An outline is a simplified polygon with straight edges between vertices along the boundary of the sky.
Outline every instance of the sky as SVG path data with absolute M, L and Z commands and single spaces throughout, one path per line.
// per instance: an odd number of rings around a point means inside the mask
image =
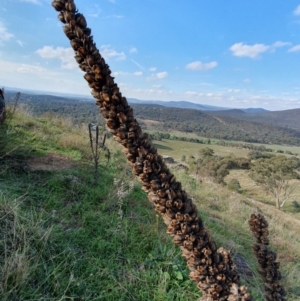
M 270 110 L 281 110 L 300 108 L 300 1 L 288 0 L 157 0 L 75 0 L 78 9 L 86 18 L 97 46 L 111 69 L 124 97 L 146 100 L 178 101 L 182 100 L 216 106 L 240 108 L 258 107 Z M 74 58 L 74 54 L 57 18 L 57 12 L 52 8 L 50 0 L 0 0 L 0 87 L 15 87 L 23 89 L 84 95 L 90 95 L 90 90 Z

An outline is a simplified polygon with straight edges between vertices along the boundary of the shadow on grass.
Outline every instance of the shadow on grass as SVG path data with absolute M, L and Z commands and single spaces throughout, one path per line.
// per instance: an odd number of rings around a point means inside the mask
M 173 149 L 167 146 L 155 143 L 154 142 L 154 146 L 158 149 L 170 150 L 173 151 Z

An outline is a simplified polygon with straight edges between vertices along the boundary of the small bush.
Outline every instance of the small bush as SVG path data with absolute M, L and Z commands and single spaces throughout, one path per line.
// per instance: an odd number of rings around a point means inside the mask
M 238 192 L 242 191 L 241 190 L 241 187 L 239 181 L 237 179 L 233 178 L 234 179 L 231 179 L 229 183 L 227 185 L 228 189 Z

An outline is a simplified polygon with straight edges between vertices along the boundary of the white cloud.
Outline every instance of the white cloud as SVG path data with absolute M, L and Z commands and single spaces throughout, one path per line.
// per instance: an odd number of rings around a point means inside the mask
M 260 44 L 249 45 L 242 43 L 237 43 L 231 46 L 230 49 L 232 53 L 234 56 L 243 57 L 248 57 L 254 59 L 259 58 L 261 54 L 268 51 L 271 52 L 275 52 L 277 47 L 278 48 L 285 47 L 291 45 L 291 43 L 289 42 L 277 41 L 270 45 Z
M 61 61 L 62 65 L 62 68 L 69 69 L 77 68 L 78 66 L 74 58 L 74 52 L 72 48 L 67 48 L 59 47 L 55 48 L 51 46 L 45 46 L 42 48 L 37 50 L 36 53 L 38 54 L 43 58 L 57 59 Z
M 112 76 L 116 77 L 117 76 L 124 76 L 130 74 L 128 72 L 118 71 L 114 72 L 112 72 Z
M 160 72 L 155 74 L 151 74 L 151 76 L 147 77 L 146 80 L 151 81 L 160 79 L 164 79 L 168 77 L 168 72 L 164 71 L 165 72 Z
M 116 72 L 112 72 L 112 76 L 116 77 L 119 76 L 117 77 L 122 76 L 129 76 L 127 75 L 142 76 L 143 74 L 143 72 L 139 71 L 134 72 L 132 73 L 121 71 L 114 71 Z
M 105 17 L 108 18 L 115 18 L 120 19 L 125 17 L 123 15 L 119 15 L 113 14 L 114 15 L 109 15 Z
M 22 47 L 24 47 L 24 43 L 20 40 L 16 40 L 17 43 Z
M 227 92 L 230 93 L 238 93 L 242 90 L 236 89 L 228 89 Z
M 298 45 L 291 47 L 293 48 L 288 49 L 288 52 L 296 52 L 300 51 L 300 44 Z
M 249 45 L 242 43 L 236 43 L 230 47 L 230 49 L 232 52 L 234 56 L 243 57 L 249 57 L 253 59 L 257 58 L 259 57 L 261 53 L 268 51 L 270 48 L 271 47 L 263 44 L 259 44 Z
M 162 89 L 163 87 L 163 86 L 159 84 L 154 84 L 156 85 L 152 85 L 153 88 Z
M 200 61 L 196 61 L 191 63 L 190 63 L 186 65 L 186 69 L 191 70 L 203 70 L 201 71 L 212 69 L 214 68 L 219 64 L 215 61 L 213 61 L 209 63 L 203 63 Z
M 27 63 L 28 58 L 19 57 L 16 61 L 1 60 L 0 56 L 0 82 L 4 86 L 9 87 L 17 87 L 21 89 L 27 89 L 45 91 L 61 92 L 73 94 L 81 94 L 90 95 L 90 90 L 86 82 L 82 80 L 82 73 L 78 72 L 73 72 L 67 69 L 62 69 L 53 71 L 47 67 L 43 67 L 39 65 Z
M 244 79 L 243 82 L 246 83 L 251 83 L 251 80 L 249 79 Z
M 184 93 L 187 95 L 190 96 L 198 96 L 198 93 L 194 91 L 188 91 Z
M 300 15 L 300 5 L 298 5 L 296 9 L 293 11 L 294 15 Z
M 21 66 L 16 69 L 17 72 L 24 73 L 30 73 L 39 74 L 47 71 L 47 70 L 39 66 L 26 64 L 21 64 Z
M 289 42 L 276 41 L 276 42 L 272 44 L 272 47 L 277 48 L 283 47 L 291 45 L 291 43 Z
M 26 2 L 35 4 L 40 5 L 41 4 L 39 0 L 20 0 L 20 2 Z
M 168 73 L 166 72 L 160 72 L 156 74 L 156 77 L 159 79 L 163 79 L 167 77 L 168 77 Z
M 1 42 L 6 41 L 7 41 L 11 38 L 15 36 L 14 35 L 8 32 L 7 29 L 1 21 L 0 22 L 0 45 L 1 43 Z
M 89 9 L 88 13 L 86 14 L 89 16 L 95 18 L 97 18 L 101 12 L 101 10 L 97 4 L 94 5 L 95 9 Z
M 137 48 L 133 47 L 128 51 L 131 53 L 137 53 L 137 51 L 138 53 Z
M 100 51 L 103 56 L 106 60 L 110 58 L 113 58 L 117 60 L 125 60 L 126 58 L 126 54 L 125 56 L 124 52 L 118 52 L 109 45 L 103 45 L 100 47 Z
M 155 72 L 157 68 L 156 67 L 152 67 L 150 68 L 149 69 L 150 72 Z

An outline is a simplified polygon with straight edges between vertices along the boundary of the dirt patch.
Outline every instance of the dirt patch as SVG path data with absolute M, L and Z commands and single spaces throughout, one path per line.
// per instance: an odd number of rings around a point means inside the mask
M 48 154 L 48 155 L 40 157 L 35 157 L 28 159 L 26 163 L 27 163 L 28 166 L 30 171 L 36 171 L 40 170 L 49 171 L 64 170 L 72 167 L 75 165 L 75 161 L 65 156 L 57 154 Z
M 148 126 L 157 125 L 161 124 L 161 122 L 153 120 L 143 119 L 145 120 L 141 120 Z
M 243 276 L 243 277 L 247 279 L 248 278 L 254 278 L 255 274 L 254 273 L 250 267 L 246 260 L 242 255 L 237 253 L 238 254 L 233 255 L 234 264 L 236 265 L 236 268 L 239 274 Z

